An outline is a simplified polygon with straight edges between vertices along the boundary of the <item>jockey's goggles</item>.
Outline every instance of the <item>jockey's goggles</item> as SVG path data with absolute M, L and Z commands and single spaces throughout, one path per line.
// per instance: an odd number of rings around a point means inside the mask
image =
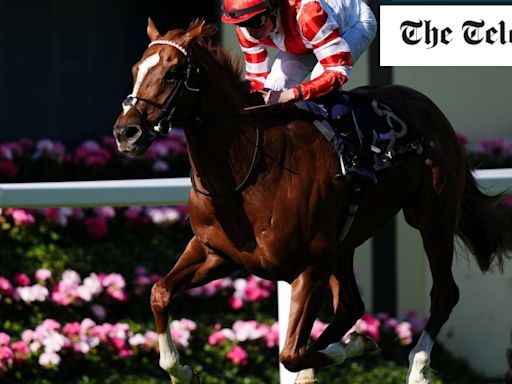
M 261 28 L 265 25 L 267 21 L 270 16 L 270 11 L 267 11 L 267 12 L 259 14 L 247 20 L 237 24 L 239 26 L 244 28 L 257 29 Z

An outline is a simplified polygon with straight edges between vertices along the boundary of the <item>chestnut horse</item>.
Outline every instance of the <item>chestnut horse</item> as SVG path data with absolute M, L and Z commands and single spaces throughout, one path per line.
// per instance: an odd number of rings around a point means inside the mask
M 184 126 L 189 152 L 193 184 L 189 199 L 189 214 L 194 236 L 171 271 L 152 287 L 151 304 L 159 337 L 161 367 L 168 372 L 174 384 L 195 382 L 199 379 L 190 367 L 182 365 L 169 333 L 169 309 L 173 295 L 191 287 L 199 286 L 242 269 L 265 279 L 288 281 L 293 288 L 287 336 L 280 360 L 288 370 L 299 371 L 297 383 L 315 383 L 315 370 L 375 350 L 375 344 L 367 338 L 353 333 L 344 343 L 339 341 L 363 314 L 364 308 L 353 272 L 353 251 L 402 209 L 409 224 L 420 231 L 433 277 L 430 317 L 417 345 L 410 351 L 408 383 L 427 383 L 426 371 L 433 342 L 460 297 L 451 270 L 455 235 L 460 236 L 475 256 L 482 271 L 488 270 L 493 261 L 503 264 L 504 233 L 509 231 L 504 216 L 511 213 L 501 206 L 498 197 L 486 197 L 478 189 L 451 125 L 439 109 L 423 94 L 401 86 L 365 87 L 355 90 L 387 104 L 413 124 L 424 138 L 424 152 L 378 173 L 378 187 L 360 190 L 359 210 L 347 235 L 340 239 L 353 189 L 349 180 L 338 180 L 339 160 L 327 141 L 313 124 L 312 116 L 292 103 L 262 106 L 261 96 L 251 94 L 241 75 L 239 67 L 222 48 L 212 47 L 211 37 L 216 27 L 195 20 L 187 30 L 173 30 L 161 35 L 149 19 L 147 31 L 151 41 L 142 58 L 133 68 L 134 86 L 114 127 L 119 151 L 139 155 L 145 153 L 158 132 L 165 133 L 171 125 Z M 316 341 L 308 346 L 310 331 L 328 290 L 332 291 L 334 316 L 330 324 Z

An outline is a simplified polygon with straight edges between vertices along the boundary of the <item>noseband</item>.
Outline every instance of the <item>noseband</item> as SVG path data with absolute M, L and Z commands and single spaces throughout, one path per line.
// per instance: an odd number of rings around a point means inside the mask
M 166 135 L 170 130 L 172 126 L 172 122 L 176 107 L 175 101 L 181 97 L 185 89 L 192 92 L 199 92 L 201 89 L 190 86 L 190 82 L 193 75 L 199 74 L 199 68 L 193 64 L 192 58 L 188 54 L 187 50 L 178 43 L 168 40 L 159 39 L 151 42 L 148 47 L 155 45 L 168 45 L 177 49 L 187 57 L 187 66 L 185 70 L 178 73 L 177 84 L 163 103 L 160 103 L 147 99 L 130 95 L 122 102 L 123 107 L 133 108 L 140 116 L 144 124 L 150 133 L 152 139 L 159 135 Z M 145 115 L 136 105 L 138 101 L 146 103 L 162 111 L 163 116 L 153 128 Z M 181 125 L 190 124 L 190 122 L 184 122 L 180 124 L 175 123 L 174 125 Z

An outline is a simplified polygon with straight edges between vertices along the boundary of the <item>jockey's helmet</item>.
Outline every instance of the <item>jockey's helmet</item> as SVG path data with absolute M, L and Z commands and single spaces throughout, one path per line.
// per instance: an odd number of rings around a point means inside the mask
M 221 19 L 224 23 L 233 24 L 242 24 L 248 20 L 255 18 L 255 16 L 269 13 L 274 7 L 275 0 L 224 0 L 223 10 Z

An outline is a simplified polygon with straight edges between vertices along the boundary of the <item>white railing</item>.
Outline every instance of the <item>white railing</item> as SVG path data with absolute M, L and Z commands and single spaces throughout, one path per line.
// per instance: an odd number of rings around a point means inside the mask
M 105 181 L 63 182 L 23 183 L 0 184 L 0 208 L 32 208 L 81 206 L 79 207 L 100 206 L 163 205 L 178 205 L 187 203 L 191 184 L 188 178 L 170 178 L 166 179 L 109 180 Z M 512 169 L 478 170 L 475 174 L 483 190 L 490 192 L 498 192 L 512 187 Z M 278 315 L 279 319 L 287 319 L 290 303 L 290 287 L 287 283 L 279 282 L 278 287 L 278 296 L 279 306 Z M 293 383 L 295 376 L 280 366 L 280 380 L 281 384 Z M 282 347 L 286 332 L 287 320 L 279 321 L 280 327 L 280 347 Z

